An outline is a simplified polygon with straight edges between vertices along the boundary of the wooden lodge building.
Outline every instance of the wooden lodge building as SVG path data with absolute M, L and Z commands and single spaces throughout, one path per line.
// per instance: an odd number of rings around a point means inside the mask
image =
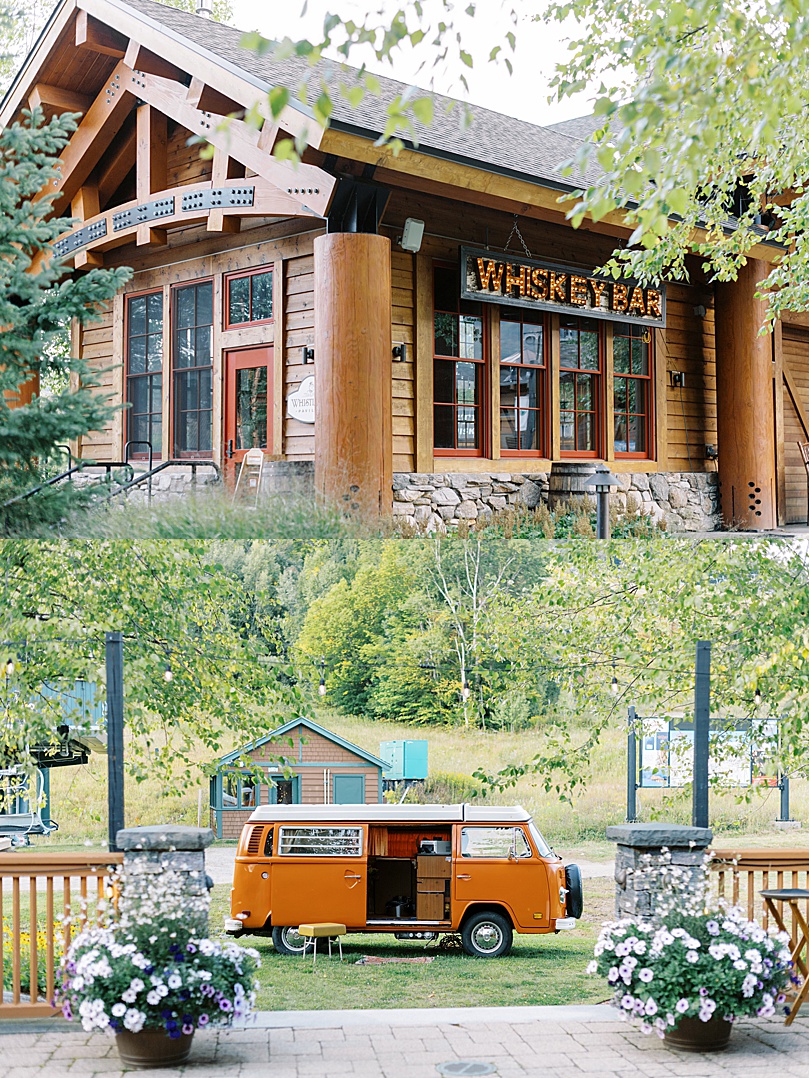
M 541 127 L 476 108 L 469 128 L 437 98 L 435 122 L 397 156 L 376 144 L 388 102 L 405 87 L 381 78 L 382 94 L 351 108 L 337 90 L 332 124 L 323 131 L 296 101 L 258 129 L 239 118 L 257 106 L 267 116 L 267 90 L 278 82 L 295 86 L 306 69 L 299 60 L 276 62 L 240 48 L 240 31 L 148 0 L 61 0 L 1 105 L 0 124 L 10 124 L 30 105 L 84 114 L 63 155 L 55 211 L 73 220 L 57 247 L 75 273 L 99 266 L 132 266 L 133 277 L 98 323 L 76 334 L 75 346 L 99 372 L 104 388 L 128 407 L 78 446 L 80 456 L 100 462 L 153 456 L 184 476 L 187 463 L 205 461 L 231 472 L 251 447 L 264 449 L 275 473 L 313 474 L 317 490 L 339 504 L 386 512 L 424 526 L 475 519 L 513 504 L 535 505 L 546 496 L 549 475 L 588 471 L 600 459 L 623 480 L 619 498 L 667 520 L 671 529 L 699 530 L 719 522 L 757 530 L 807 518 L 806 479 L 796 442 L 809 442 L 809 316 L 795 314 L 768 337 L 757 336 L 764 314 L 754 288 L 778 253 L 765 234 L 737 283 L 710 285 L 694 263 L 690 283 L 647 289 L 597 278 L 592 272 L 629 233 L 618 216 L 572 230 L 558 196 L 571 188 L 557 172 L 592 128 L 588 118 Z M 309 146 L 299 167 L 271 155 L 277 140 L 305 134 Z M 191 136 L 202 136 L 213 145 L 212 159 L 203 160 Z M 323 61 L 337 80 L 349 76 Z

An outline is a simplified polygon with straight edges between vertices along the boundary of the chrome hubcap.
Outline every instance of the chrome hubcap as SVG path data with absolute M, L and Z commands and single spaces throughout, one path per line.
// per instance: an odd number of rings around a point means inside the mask
M 472 935 L 473 942 L 477 950 L 484 953 L 490 953 L 496 950 L 502 942 L 502 933 L 499 927 L 493 923 L 483 922 L 474 929 Z
M 289 949 L 294 950 L 303 951 L 305 944 L 304 937 L 300 935 L 297 929 L 293 927 L 289 927 L 284 930 L 283 935 L 283 939 L 285 944 Z

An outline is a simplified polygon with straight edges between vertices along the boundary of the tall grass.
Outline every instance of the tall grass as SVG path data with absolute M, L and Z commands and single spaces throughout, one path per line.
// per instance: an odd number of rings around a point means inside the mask
M 530 730 L 517 732 L 469 730 L 441 727 L 417 730 L 400 723 L 342 716 L 321 709 L 312 715 L 320 724 L 376 755 L 382 741 L 426 736 L 429 741 L 430 800 L 470 799 L 478 785 L 471 776 L 479 766 L 491 772 L 505 765 L 530 759 L 540 747 L 540 732 Z M 561 848 L 596 842 L 609 849 L 603 838 L 606 826 L 624 822 L 626 781 L 625 734 L 617 729 L 607 732 L 588 777 L 585 791 L 570 805 L 547 793 L 530 777 L 521 778 L 515 788 L 491 795 L 489 801 L 498 804 L 520 803 L 531 812 L 551 842 Z M 106 839 L 106 758 L 93 756 L 87 766 L 53 769 L 51 780 L 51 810 L 61 829 L 47 841 L 51 844 L 98 844 Z M 711 791 L 711 820 L 716 834 L 731 840 L 756 838 L 771 844 L 796 845 L 794 833 L 776 834 L 773 823 L 778 814 L 778 790 L 757 790 L 749 804 L 740 799 L 738 790 Z M 183 789 L 178 796 L 169 795 L 156 778 L 138 784 L 128 779 L 125 788 L 127 826 L 174 822 L 196 826 L 200 792 L 202 796 L 202 824 L 208 823 L 208 779 L 201 774 L 198 782 Z M 673 822 L 690 823 L 688 791 L 643 790 L 638 792 L 642 819 L 665 818 Z M 809 821 L 809 783 L 796 777 L 791 784 L 792 816 L 799 820 Z M 255 720 L 256 737 L 271 728 L 257 713 Z M 212 762 L 200 753 L 195 762 L 203 766 Z

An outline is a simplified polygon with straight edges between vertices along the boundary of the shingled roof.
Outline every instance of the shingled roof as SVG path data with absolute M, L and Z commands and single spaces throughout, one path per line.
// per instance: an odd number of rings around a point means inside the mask
M 428 126 L 415 124 L 419 151 L 512 175 L 561 190 L 570 190 L 583 182 L 581 177 L 562 178 L 557 170 L 561 163 L 573 157 L 581 142 L 580 129 L 565 130 L 565 125 L 540 126 L 472 105 L 472 123 L 464 127 L 461 102 L 435 93 L 434 122 Z M 268 89 L 274 85 L 297 86 L 313 69 L 299 57 L 276 61 L 271 55 L 259 56 L 241 46 L 243 31 L 149 0 L 109 0 L 116 6 L 127 7 L 234 67 Z M 356 108 L 335 93 L 332 127 L 378 138 L 385 124 L 387 104 L 409 89 L 408 84 L 379 75 L 380 96 L 367 95 Z M 352 81 L 350 73 L 333 61 L 321 60 L 313 70 L 336 84 Z M 582 179 L 593 182 L 599 173 L 592 165 Z M 494 72 L 492 77 L 508 77 Z

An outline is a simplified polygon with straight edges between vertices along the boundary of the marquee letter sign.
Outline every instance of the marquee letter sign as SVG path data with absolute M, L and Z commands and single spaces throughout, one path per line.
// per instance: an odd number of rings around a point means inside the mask
M 617 281 L 558 264 L 546 263 L 470 248 L 461 248 L 461 295 L 462 299 L 535 308 L 584 316 L 661 327 L 665 326 L 665 286 L 646 288 L 627 278 Z

